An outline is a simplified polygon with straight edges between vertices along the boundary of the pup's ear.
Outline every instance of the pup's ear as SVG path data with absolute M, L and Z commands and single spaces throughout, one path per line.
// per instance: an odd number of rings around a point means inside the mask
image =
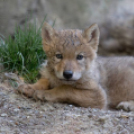
M 100 34 L 99 29 L 97 24 L 94 24 L 92 25 L 88 28 L 83 31 L 83 36 L 92 47 L 93 49 L 97 51 L 99 43 L 99 38 Z
M 43 45 L 45 44 L 48 45 L 52 43 L 54 35 L 55 35 L 55 31 L 54 28 L 53 28 L 48 24 L 45 22 L 42 29 L 42 33 Z

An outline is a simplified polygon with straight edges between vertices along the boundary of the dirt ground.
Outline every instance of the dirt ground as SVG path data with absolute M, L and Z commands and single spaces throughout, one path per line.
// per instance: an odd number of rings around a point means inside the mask
M 12 75 L 10 74 L 6 74 L 6 78 L 2 79 L 1 77 L 0 88 L 0 134 L 134 134 L 134 112 L 128 112 L 112 110 L 107 110 L 107 111 L 96 109 L 76 107 L 71 105 L 66 104 L 52 103 L 36 101 L 28 98 L 22 95 L 15 92 L 16 90 L 17 84 L 19 83 L 16 77 L 12 78 L 7 77 Z

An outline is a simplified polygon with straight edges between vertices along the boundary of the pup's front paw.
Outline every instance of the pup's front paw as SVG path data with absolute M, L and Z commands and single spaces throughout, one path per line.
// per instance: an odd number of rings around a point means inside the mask
M 23 84 L 19 86 L 17 90 L 18 92 L 27 96 L 27 97 L 31 97 L 37 100 L 37 99 L 41 100 L 45 100 L 44 90 L 40 90 L 36 89 L 35 88 L 33 85 L 27 84 Z
M 17 89 L 18 92 L 25 95 L 29 97 L 32 97 L 35 91 L 35 89 L 33 88 L 34 87 L 29 84 L 21 84 Z
M 123 102 L 121 102 L 117 105 L 117 109 L 122 109 L 128 112 L 130 111 L 134 111 L 134 102 L 132 101 L 127 101 L 129 102 L 125 101 Z

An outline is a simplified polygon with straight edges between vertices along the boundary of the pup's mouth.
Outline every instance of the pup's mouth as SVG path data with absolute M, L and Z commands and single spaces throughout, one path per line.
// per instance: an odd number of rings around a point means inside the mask
M 65 79 L 59 79 L 62 81 L 71 82 L 75 82 L 77 80 L 73 80 Z

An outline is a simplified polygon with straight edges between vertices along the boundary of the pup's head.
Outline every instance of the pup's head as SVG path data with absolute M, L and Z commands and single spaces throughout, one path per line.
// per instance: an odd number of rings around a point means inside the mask
M 49 25 L 46 23 L 45 23 L 42 29 L 43 48 L 46 53 L 48 61 L 48 65 L 54 72 L 56 77 L 61 80 L 66 81 L 76 81 L 82 78 L 83 73 L 84 73 L 89 70 L 93 60 L 95 59 L 97 50 L 98 49 L 99 39 L 99 29 L 97 25 L 95 24 L 94 24 L 88 28 L 83 31 L 79 30 L 65 30 L 57 31 Z

